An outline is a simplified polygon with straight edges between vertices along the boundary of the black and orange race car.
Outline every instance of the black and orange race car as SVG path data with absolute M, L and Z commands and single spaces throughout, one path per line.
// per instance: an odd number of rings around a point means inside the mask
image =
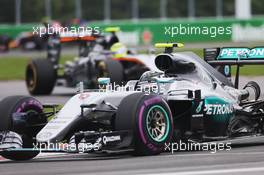
M 110 77 L 113 82 L 120 84 L 129 80 L 139 79 L 143 72 L 150 70 L 156 71 L 157 69 L 154 63 L 154 54 L 133 54 L 128 50 L 126 46 L 119 42 L 119 39 L 116 32 L 120 31 L 118 27 L 111 27 L 104 30 L 110 34 L 106 35 L 96 32 L 91 32 L 87 34 L 79 36 L 78 35 L 60 34 L 49 35 L 47 51 L 47 58 L 43 59 L 34 59 L 29 62 L 26 68 L 26 83 L 29 93 L 33 95 L 50 94 L 57 83 L 69 87 L 75 87 L 77 83 L 83 81 L 86 88 L 97 88 L 97 79 L 100 77 Z M 62 43 L 75 43 L 79 44 L 79 51 L 78 56 L 71 61 L 67 61 L 65 64 L 61 65 L 59 63 Z M 64 71 L 58 71 L 62 69 Z M 58 74 L 62 72 L 64 74 Z
M 1 34 L 0 37 L 0 52 L 7 52 L 9 49 L 9 44 L 12 40 L 13 39 L 9 36 L 5 34 Z
M 8 45 L 8 48 L 11 49 L 16 48 L 20 48 L 23 50 L 27 51 L 36 50 L 40 51 L 45 49 L 47 45 L 47 36 L 44 36 L 40 37 L 39 35 L 32 33 L 34 32 L 28 31 L 30 32 L 23 32 L 18 35 L 15 39 L 10 41 Z

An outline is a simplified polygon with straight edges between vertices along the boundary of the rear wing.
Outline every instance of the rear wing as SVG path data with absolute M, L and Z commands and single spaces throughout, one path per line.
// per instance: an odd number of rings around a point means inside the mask
M 257 47 L 250 49 L 249 48 L 237 47 L 238 48 L 232 47 L 234 48 L 208 48 L 204 49 L 204 58 L 209 64 L 216 65 L 251 65 L 264 64 L 264 47 Z
M 47 51 L 47 56 L 49 60 L 51 60 L 56 66 L 59 62 L 59 61 L 61 50 L 61 45 L 64 43 L 74 43 L 78 44 L 79 57 L 83 57 L 87 56 L 90 51 L 94 45 L 96 41 L 97 38 L 102 37 L 98 34 L 88 33 L 77 33 L 65 32 L 65 33 L 49 35 Z
M 227 77 L 230 78 L 231 76 L 231 66 L 233 65 L 237 66 L 236 73 L 235 83 L 235 87 L 238 88 L 239 78 L 240 67 L 244 65 L 258 65 L 263 64 L 264 66 L 264 47 L 247 48 L 245 47 L 225 47 L 221 48 L 208 48 L 204 49 L 204 60 L 215 68 Z

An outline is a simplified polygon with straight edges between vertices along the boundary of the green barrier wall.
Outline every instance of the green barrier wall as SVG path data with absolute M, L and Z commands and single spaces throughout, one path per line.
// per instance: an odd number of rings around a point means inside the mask
M 233 41 L 237 42 L 244 41 L 264 41 L 264 18 L 254 18 L 249 20 L 224 19 L 220 20 L 216 19 L 184 20 L 170 20 L 164 21 L 156 20 L 142 21 L 135 23 L 127 21 L 121 22 L 114 22 L 108 25 L 100 23 L 93 24 L 94 26 L 98 26 L 102 28 L 109 26 L 119 26 L 124 33 L 129 32 L 135 32 L 134 37 L 138 37 L 139 43 L 147 42 L 150 37 L 152 43 L 162 42 L 166 41 L 167 42 L 173 41 L 182 42 L 219 42 L 224 41 L 229 42 Z M 173 27 L 175 31 L 181 27 L 189 28 L 190 33 L 183 31 L 181 35 L 178 30 L 178 34 L 172 35 L 165 31 L 169 28 L 171 32 Z M 196 32 L 191 28 L 199 28 L 201 32 Z M 218 30 L 217 33 L 214 31 Z
M 114 21 L 109 24 L 105 24 L 102 22 L 95 22 L 88 24 L 94 27 L 99 27 L 103 29 L 108 26 L 119 26 L 122 32 L 119 33 L 120 37 L 125 43 L 140 44 L 145 43 L 168 42 L 176 41 L 179 42 L 219 42 L 224 41 L 229 42 L 233 41 L 237 42 L 244 41 L 264 41 L 264 17 L 256 17 L 249 20 L 237 20 L 232 18 L 224 19 L 195 19 L 191 20 L 187 19 L 173 20 L 171 19 L 162 21 L 158 19 L 146 20 L 141 20 L 137 22 L 129 21 Z M 7 34 L 13 37 L 24 31 L 33 31 L 32 27 L 38 24 L 28 24 L 26 25 L 17 26 L 13 25 L 0 25 L 0 34 Z
M 33 31 L 33 26 L 37 26 L 33 24 L 24 24 L 22 25 L 17 26 L 15 25 L 0 25 L 0 34 L 6 34 L 12 37 L 13 38 L 14 38 L 22 32 L 27 31 Z

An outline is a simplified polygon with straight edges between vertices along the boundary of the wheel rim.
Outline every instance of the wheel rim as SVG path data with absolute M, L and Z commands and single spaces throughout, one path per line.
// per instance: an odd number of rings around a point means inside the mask
M 152 107 L 148 111 L 146 119 L 147 129 L 149 136 L 154 140 L 158 142 L 160 142 L 164 141 L 167 137 L 169 130 L 169 120 L 168 115 L 164 108 L 159 105 L 156 105 Z
M 27 86 L 30 91 L 34 90 L 36 85 L 36 77 L 34 67 L 31 65 L 29 65 L 27 70 L 26 77 L 26 82 Z

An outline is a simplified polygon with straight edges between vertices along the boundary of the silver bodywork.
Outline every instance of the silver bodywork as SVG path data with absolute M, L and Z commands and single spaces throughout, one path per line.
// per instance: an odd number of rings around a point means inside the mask
M 142 78 L 139 82 L 140 87 L 148 86 L 145 90 L 153 86 L 158 86 L 159 90 L 155 92 L 163 96 L 167 100 L 181 100 L 188 99 L 188 90 L 194 91 L 197 90 L 201 90 L 201 97 L 205 98 L 208 96 L 214 96 L 219 97 L 232 104 L 237 108 L 239 107 L 240 96 L 242 91 L 224 84 L 211 72 L 203 65 L 193 58 L 193 54 L 179 53 L 172 55 L 177 59 L 181 59 L 187 61 L 192 62 L 196 65 L 196 69 L 192 73 L 184 74 L 180 74 L 175 77 L 165 77 L 164 73 L 151 78 L 151 82 L 147 81 L 143 81 L 146 75 L 142 74 Z M 36 136 L 38 142 L 57 142 L 62 140 L 69 130 L 69 129 L 81 115 L 81 104 L 92 105 L 94 104 L 99 105 L 106 102 L 114 106 L 118 107 L 123 98 L 138 91 L 135 91 L 135 87 L 136 81 L 129 81 L 126 86 L 115 90 L 107 90 L 103 92 L 85 92 L 77 94 L 69 99 L 69 100 L 55 116 Z M 148 61 L 146 57 L 144 60 L 146 64 L 154 64 L 154 59 L 150 58 Z M 92 109 L 85 108 L 84 112 L 92 112 Z M 159 71 L 155 66 L 154 71 Z M 129 91 L 125 90 L 129 89 Z
M 133 93 L 134 92 L 118 92 L 108 91 L 106 92 L 86 92 L 77 94 L 70 98 L 69 100 L 57 114 L 47 124 L 37 135 L 36 137 L 38 142 L 56 142 L 61 140 L 66 135 L 69 130 L 69 129 L 74 123 L 81 115 L 81 110 L 80 106 L 83 104 L 89 105 L 92 104 L 100 104 L 104 101 L 105 102 L 111 103 L 113 105 L 118 106 L 121 100 L 126 96 Z M 85 109 L 84 112 L 85 112 L 91 109 Z

